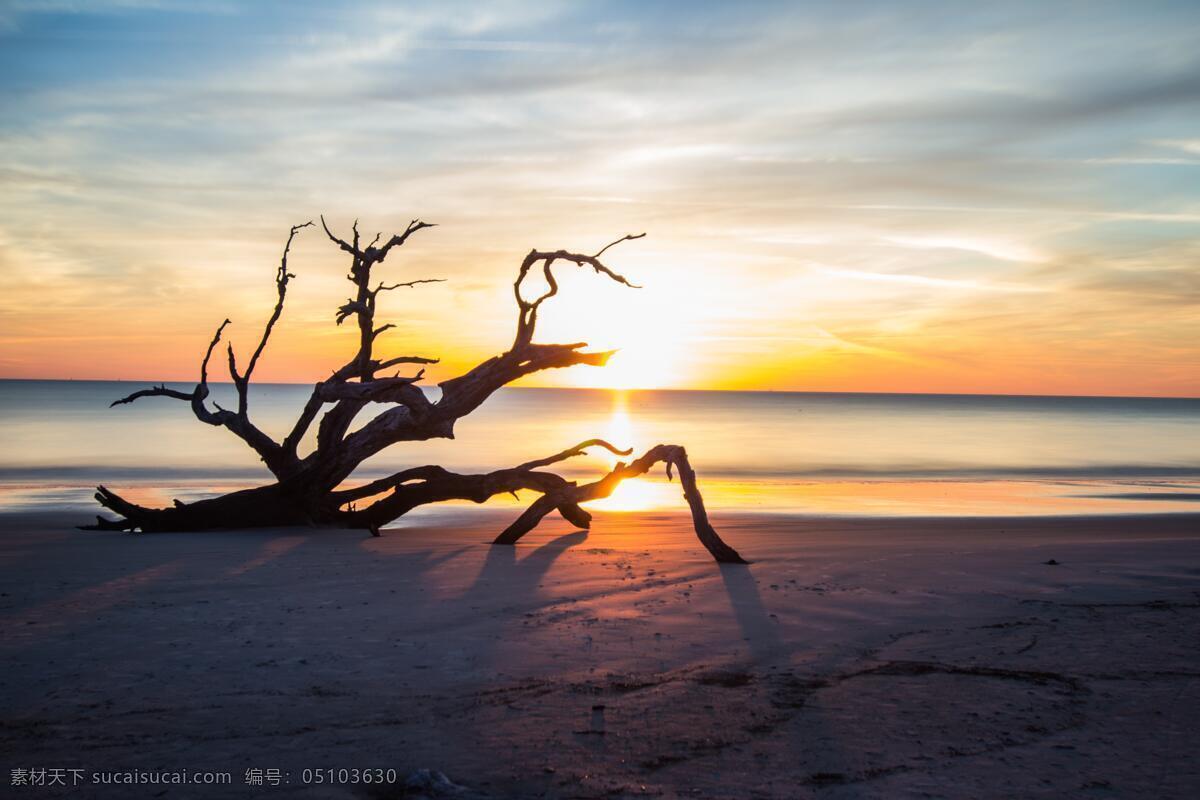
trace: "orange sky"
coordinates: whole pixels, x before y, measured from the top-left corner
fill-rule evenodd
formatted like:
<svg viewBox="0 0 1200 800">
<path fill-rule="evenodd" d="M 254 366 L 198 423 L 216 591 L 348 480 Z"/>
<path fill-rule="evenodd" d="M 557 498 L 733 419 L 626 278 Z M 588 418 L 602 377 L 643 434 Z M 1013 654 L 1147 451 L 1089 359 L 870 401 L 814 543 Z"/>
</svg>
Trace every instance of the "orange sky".
<svg viewBox="0 0 1200 800">
<path fill-rule="evenodd" d="M 1194 342 L 1179 339 L 1180 320 L 1098 295 L 1024 291 L 986 293 L 947 287 L 890 283 L 798 268 L 794 276 L 755 281 L 747 270 L 721 268 L 721 255 L 694 253 L 682 260 L 648 238 L 610 251 L 608 263 L 646 286 L 632 290 L 562 265 L 562 292 L 543 311 L 540 341 L 588 341 L 595 349 L 620 349 L 606 369 L 581 368 L 538 376 L 533 385 L 864 391 L 1170 395 L 1198 394 Z M 243 353 L 254 343 L 273 300 L 271 247 L 246 245 L 256 258 L 192 269 L 170 270 L 177 280 L 114 289 L 81 282 L 54 282 L 5 315 L 14 334 L 6 335 L 5 376 L 194 381 L 199 358 L 215 325 L 226 313 L 235 321 L 228 334 Z M 422 233 L 384 264 L 387 278 L 448 277 L 448 282 L 391 293 L 381 302 L 380 321 L 396 321 L 399 327 L 380 340 L 383 355 L 426 355 L 443 359 L 428 372 L 435 383 L 505 348 L 516 323 L 510 283 L 522 249 L 464 276 L 458 272 L 451 228 L 441 227 Z M 356 331 L 333 325 L 332 309 L 345 298 L 349 284 L 342 285 L 343 259 L 318 232 L 306 231 L 295 249 L 290 300 L 257 376 L 264 381 L 312 381 L 344 362 L 356 345 Z M 580 248 L 591 252 L 603 242 L 580 235 Z M 35 301 L 48 291 L 53 297 L 50 310 Z"/>
<path fill-rule="evenodd" d="M 935 31 L 888 5 L 754 9 L 699 6 L 682 21 L 642 15 L 634 8 L 562 8 L 515 3 L 502 14 L 433 8 L 396 26 L 387 7 L 353 5 L 333 19 L 306 7 L 286 19 L 255 12 L 166 11 L 99 4 L 84 12 L 68 8 L 0 12 L 0 87 L 14 100 L 0 123 L 0 377 L 195 380 L 199 356 L 220 319 L 243 352 L 253 343 L 273 301 L 272 274 L 289 225 L 325 214 L 340 231 L 360 216 L 365 232 L 400 230 L 414 215 L 437 223 L 386 262 L 384 278 L 442 277 L 448 282 L 389 295 L 379 317 L 399 326 L 381 340 L 382 352 L 442 357 L 429 376 L 439 380 L 507 347 L 515 322 L 510 280 L 530 247 L 592 251 L 624 233 L 648 233 L 609 252 L 609 264 L 646 288 L 634 291 L 563 267 L 563 294 L 547 307 L 539 339 L 622 349 L 606 370 L 583 368 L 536 377 L 539 385 L 801 390 L 1200 396 L 1200 192 L 1199 23 L 1187 4 L 1129 16 L 1116 8 L 1079 18 L 1036 3 L 997 15 L 960 8 Z M 348 292 L 341 255 L 314 229 L 296 240 L 289 304 L 257 379 L 307 382 L 323 377 L 353 350 L 353 333 L 333 326 L 333 313 Z"/>
</svg>

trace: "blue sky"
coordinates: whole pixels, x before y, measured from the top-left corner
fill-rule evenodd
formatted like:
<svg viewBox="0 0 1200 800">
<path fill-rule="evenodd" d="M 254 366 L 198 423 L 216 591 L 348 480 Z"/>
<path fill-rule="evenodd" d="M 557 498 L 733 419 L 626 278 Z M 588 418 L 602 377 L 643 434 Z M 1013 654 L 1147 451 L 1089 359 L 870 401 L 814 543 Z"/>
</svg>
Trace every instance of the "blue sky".
<svg viewBox="0 0 1200 800">
<path fill-rule="evenodd" d="M 447 276 L 447 285 L 393 300 L 402 338 L 445 355 L 448 372 L 505 345 L 514 322 L 507 293 L 514 265 L 530 246 L 591 250 L 627 231 L 651 234 L 611 257 L 648 287 L 635 295 L 580 278 L 545 333 L 622 347 L 627 381 L 655 373 L 671 386 L 1149 394 L 1199 394 L 1200 6 L 1194 3 L 581 3 L 397 4 L 8 2 L 0 4 L 0 270 L 9 289 L 0 301 L 0 374 L 32 376 L 167 378 L 192 375 L 195 352 L 226 313 L 252 330 L 270 305 L 272 265 L 288 225 L 323 213 L 345 228 L 357 216 L 372 230 L 398 227 L 416 215 L 441 223 L 394 267 L 396 274 Z M 297 250 L 301 278 L 288 311 L 289 343 L 275 344 L 263 376 L 305 380 L 342 341 L 327 322 L 345 292 L 336 255 L 314 235 Z"/>
</svg>

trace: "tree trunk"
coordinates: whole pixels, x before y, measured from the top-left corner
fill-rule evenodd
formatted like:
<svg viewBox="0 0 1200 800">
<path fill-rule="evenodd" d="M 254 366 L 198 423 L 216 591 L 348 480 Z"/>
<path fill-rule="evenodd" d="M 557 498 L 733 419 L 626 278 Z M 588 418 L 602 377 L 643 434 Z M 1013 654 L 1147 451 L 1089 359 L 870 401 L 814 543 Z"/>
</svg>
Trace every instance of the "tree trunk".
<svg viewBox="0 0 1200 800">
<path fill-rule="evenodd" d="M 100 504 L 122 516 L 118 521 L 98 516 L 96 525 L 84 526 L 85 530 L 137 530 L 150 533 L 272 527 L 319 524 L 303 497 L 288 491 L 279 482 L 187 503 L 176 500 L 173 506 L 165 508 L 149 508 L 131 503 L 103 486 L 98 487 L 95 497 Z"/>
</svg>

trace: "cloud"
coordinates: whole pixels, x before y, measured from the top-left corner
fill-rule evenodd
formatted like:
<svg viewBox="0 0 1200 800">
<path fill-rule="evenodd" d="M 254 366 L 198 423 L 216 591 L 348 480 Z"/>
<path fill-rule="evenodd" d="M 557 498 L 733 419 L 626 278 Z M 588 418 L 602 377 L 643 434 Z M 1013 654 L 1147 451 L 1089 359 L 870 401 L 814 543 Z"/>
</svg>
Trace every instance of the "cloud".
<svg viewBox="0 0 1200 800">
<path fill-rule="evenodd" d="M 1190 153 L 1200 155 L 1200 139 L 1169 139 L 1165 140 L 1156 140 L 1151 143 L 1159 146 L 1181 150 Z"/>
<path fill-rule="evenodd" d="M 841 113 L 831 120 L 832 127 L 867 125 L 908 124 L 922 126 L 963 126 L 981 131 L 981 138 L 995 139 L 1000 127 L 1006 134 L 1039 132 L 1049 127 L 1152 111 L 1164 107 L 1195 107 L 1200 105 L 1200 61 L 1157 73 L 1142 71 L 1132 74 L 1115 72 L 1074 85 L 1067 84 L 1048 92 L 1045 86 L 1023 93 L 1004 96 L 982 92 L 952 92 L 950 97 L 916 103 L 878 104 Z"/>
<path fill-rule="evenodd" d="M 1034 263 L 1044 261 L 1046 257 L 1032 248 L 1017 242 L 994 239 L 955 235 L 937 235 L 933 236 L 894 236 L 886 237 L 886 241 L 906 247 L 921 249 L 952 249 L 978 253 L 1001 260 Z"/>
<path fill-rule="evenodd" d="M 1124 335 L 1112 358 L 1167 347 L 1160 325 L 1189 326 L 1181 299 L 1195 297 L 1185 242 L 1200 232 L 1200 191 L 1194 178 L 1200 119 L 1200 12 L 1193 4 L 1075 9 L 1038 3 L 964 7 L 960 4 L 759 4 L 754 6 L 539 3 L 399 5 L 370 3 L 269 5 L 149 4 L 10 3 L 0 17 L 0 217 L 6 237 L 0 277 L 23 289 L 0 298 L 0 325 L 28 325 L 21 308 L 41 286 L 29 272 L 70 283 L 56 302 L 64 319 L 91 301 L 95 321 L 121 320 L 123 336 L 162 322 L 131 301 L 146 291 L 164 305 L 181 296 L 198 309 L 191 338 L 205 340 L 213 314 L 260 315 L 281 230 L 318 213 L 382 230 L 420 213 L 443 225 L 389 266 L 390 273 L 452 277 L 437 298 L 395 298 L 392 314 L 421 319 L 403 332 L 417 348 L 440 343 L 461 360 L 511 336 L 507 290 L 513 265 L 532 246 L 588 246 L 627 231 L 649 230 L 647 246 L 618 254 L 642 279 L 721 287 L 693 326 L 717 337 L 730 321 L 781 336 L 778 347 L 755 350 L 756 375 L 787 352 L 792 320 L 912 357 L 966 365 L 1000 332 L 1031 353 L 1074 332 L 1094 336 L 1086 305 L 1099 303 Z M 300 274 L 287 320 L 324 321 L 342 292 L 342 265 L 317 242 L 305 241 L 295 255 Z M 745 354 L 729 344 L 696 380 L 740 374 Z M 38 361 L 36 341 L 22 342 L 23 359 Z M 1003 307 L 1003 326 L 984 312 Z"/>
<path fill-rule="evenodd" d="M 1045 291 L 1036 287 L 1001 283 L 941 278 L 903 273 L 886 273 L 837 268 L 818 265 L 809 265 L 811 269 L 832 276 L 860 280 L 911 285 L 926 288 L 978 291 L 1027 292 Z"/>
</svg>

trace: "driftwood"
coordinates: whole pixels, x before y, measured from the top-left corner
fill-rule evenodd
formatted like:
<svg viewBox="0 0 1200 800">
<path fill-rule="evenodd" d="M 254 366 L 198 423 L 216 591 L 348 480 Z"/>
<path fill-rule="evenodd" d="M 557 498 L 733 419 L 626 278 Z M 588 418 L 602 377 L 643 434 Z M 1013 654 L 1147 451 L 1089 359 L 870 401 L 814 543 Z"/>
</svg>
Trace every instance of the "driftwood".
<svg viewBox="0 0 1200 800">
<path fill-rule="evenodd" d="M 669 479 L 676 470 L 701 542 L 720 563 L 744 563 L 738 553 L 723 542 L 710 524 L 685 449 L 677 445 L 658 445 L 628 463 L 621 462 L 595 482 L 580 485 L 544 469 L 596 446 L 624 456 L 631 452 L 595 438 L 554 455 L 485 474 L 457 474 L 435 465 L 419 466 L 350 489 L 342 486 L 365 459 L 399 442 L 453 437 L 456 421 L 474 411 L 496 390 L 521 377 L 539 371 L 580 365 L 603 366 L 612 352 L 586 352 L 586 343 L 550 344 L 533 343 L 539 309 L 560 291 L 552 267 L 570 263 L 632 288 L 634 284 L 599 260 L 612 246 L 644 235 L 621 237 L 593 255 L 533 250 L 524 257 L 512 288 L 519 312 L 515 338 L 508 350 L 443 383 L 436 403 L 417 386 L 424 374 L 382 376 L 377 374 L 394 366 L 437 364 L 435 357 L 377 355 L 376 341 L 394 325 L 376 325 L 376 302 L 381 293 L 440 280 L 424 279 L 395 283 L 373 282 L 373 270 L 413 235 L 433 225 L 416 220 L 381 245 L 381 234 L 364 247 L 355 222 L 349 242 L 335 235 L 321 217 L 323 231 L 352 261 L 347 277 L 354 287 L 354 296 L 336 310 L 336 323 L 354 319 L 359 330 L 358 349 L 351 360 L 316 385 L 289 433 L 279 442 L 257 427 L 250 419 L 249 384 L 283 309 L 289 281 L 288 256 L 296 236 L 314 222 L 291 227 L 276 274 L 277 301 L 253 353 L 241 369 L 231 343 L 226 346 L 228 370 L 237 394 L 236 410 L 209 403 L 208 370 L 229 320 L 219 324 L 201 360 L 198 384 L 188 393 L 161 385 L 137 391 L 112 403 L 113 407 L 151 396 L 185 401 L 200 422 L 226 428 L 256 452 L 275 479 L 275 483 L 168 508 L 148 508 L 130 502 L 101 485 L 95 499 L 120 518 L 99 517 L 90 530 L 185 531 L 305 524 L 360 528 L 378 536 L 381 527 L 420 505 L 458 499 L 482 503 L 496 495 L 528 490 L 540 495 L 494 542 L 511 546 L 553 510 L 579 528 L 588 528 L 592 517 L 580 504 L 610 495 L 623 480 L 645 474 L 658 463 L 664 464 Z M 532 300 L 521 293 L 525 278 L 538 271 L 549 288 Z M 372 403 L 389 407 L 352 433 L 352 422 Z M 302 456 L 298 448 L 316 422 L 316 448 Z"/>
</svg>

